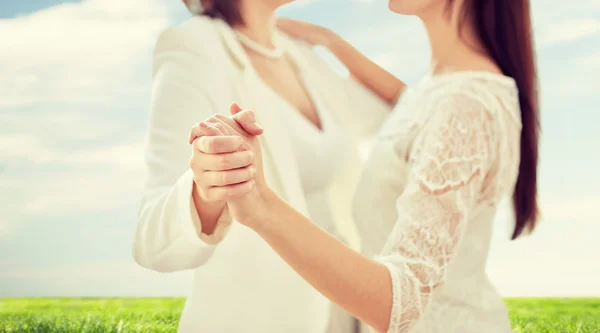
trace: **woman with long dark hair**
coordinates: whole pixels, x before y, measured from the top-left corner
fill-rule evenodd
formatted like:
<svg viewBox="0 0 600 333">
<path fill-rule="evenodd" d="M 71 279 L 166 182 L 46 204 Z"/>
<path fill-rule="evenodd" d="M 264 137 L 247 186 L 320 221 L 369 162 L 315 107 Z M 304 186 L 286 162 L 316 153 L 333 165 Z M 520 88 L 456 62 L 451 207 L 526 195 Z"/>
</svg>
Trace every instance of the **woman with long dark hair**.
<svg viewBox="0 0 600 333">
<path fill-rule="evenodd" d="M 416 86 L 405 90 L 394 112 L 384 125 L 373 147 L 354 198 L 354 218 L 362 240 L 362 254 L 356 253 L 329 235 L 284 202 L 267 185 L 261 173 L 260 146 L 251 125 L 255 120 L 251 111 L 244 111 L 233 117 L 213 116 L 191 133 L 193 138 L 206 141 L 216 134 L 234 140 L 244 139 L 245 147 L 255 153 L 256 177 L 243 184 L 248 194 L 227 201 L 233 216 L 260 236 L 301 276 L 320 292 L 379 332 L 511 332 L 509 317 L 501 298 L 487 277 L 485 268 L 496 212 L 500 201 L 512 195 L 516 220 L 513 238 L 533 229 L 537 219 L 536 179 L 539 125 L 534 57 L 528 0 L 390 0 L 389 7 L 398 13 L 418 16 L 426 27 L 431 45 L 432 61 L 430 73 Z M 325 44 L 347 65 L 354 77 L 373 89 L 384 87 L 389 76 L 346 43 L 325 29 L 294 21 L 287 21 L 279 26 L 292 35 Z"/>
</svg>

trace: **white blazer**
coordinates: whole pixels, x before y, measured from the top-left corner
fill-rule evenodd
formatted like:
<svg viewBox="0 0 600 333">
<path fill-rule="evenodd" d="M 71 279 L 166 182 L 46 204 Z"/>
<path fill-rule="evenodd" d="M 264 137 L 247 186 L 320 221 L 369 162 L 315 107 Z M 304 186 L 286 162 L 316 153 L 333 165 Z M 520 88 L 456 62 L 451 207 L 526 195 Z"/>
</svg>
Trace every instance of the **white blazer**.
<svg viewBox="0 0 600 333">
<path fill-rule="evenodd" d="M 227 115 L 230 103 L 235 102 L 256 112 L 258 120 L 265 130 L 261 140 L 267 181 L 274 191 L 302 213 L 308 214 L 295 160 L 303 157 L 293 155 L 286 129 L 281 126 L 278 112 L 259 88 L 263 83 L 229 26 L 220 20 L 197 16 L 178 26 L 167 29 L 158 39 L 153 60 L 153 91 L 145 156 L 147 176 L 134 239 L 133 254 L 136 262 L 144 267 L 161 272 L 195 269 L 194 282 L 180 324 L 180 332 L 286 332 L 291 333 L 324 332 L 328 317 L 328 301 L 305 282 L 254 233 L 237 223 L 230 223 L 227 211 L 221 218 L 214 236 L 197 235 L 195 226 L 200 224 L 191 195 L 194 176 L 189 168 L 191 148 L 186 140 L 191 126 L 215 113 Z M 356 138 L 368 137 L 376 133 L 391 107 L 355 81 L 338 75 L 307 45 L 278 33 L 278 41 L 317 90 L 325 91 L 324 101 L 336 120 Z M 359 164 L 357 154 L 345 162 L 343 172 L 330 191 L 336 203 L 334 215 L 348 225 L 350 219 L 350 199 Z"/>
</svg>

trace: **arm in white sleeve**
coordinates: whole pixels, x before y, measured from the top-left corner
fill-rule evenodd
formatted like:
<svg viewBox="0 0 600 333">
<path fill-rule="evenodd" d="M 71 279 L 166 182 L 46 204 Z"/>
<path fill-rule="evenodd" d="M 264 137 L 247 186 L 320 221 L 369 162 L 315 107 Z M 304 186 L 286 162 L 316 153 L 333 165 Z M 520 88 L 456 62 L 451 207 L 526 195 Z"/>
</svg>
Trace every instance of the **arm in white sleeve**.
<svg viewBox="0 0 600 333">
<path fill-rule="evenodd" d="M 193 181 L 193 174 L 189 166 L 192 149 L 187 140 L 191 127 L 215 113 L 219 113 L 209 95 L 211 78 L 215 77 L 217 69 L 210 65 L 210 61 L 190 48 L 188 44 L 193 42 L 180 37 L 176 29 L 170 29 L 163 33 L 158 41 L 154 55 L 152 99 L 145 153 L 145 162 L 147 175 L 134 238 L 133 255 L 136 262 L 142 266 L 156 271 L 167 272 L 196 268 L 206 262 L 212 254 L 216 245 L 224 236 L 232 221 L 226 207 L 217 223 L 214 233 L 209 236 L 202 233 L 200 220 L 192 197 Z"/>
<path fill-rule="evenodd" d="M 388 333 L 407 333 L 428 308 L 432 291 L 445 282 L 448 267 L 455 255 L 473 211 L 487 190 L 495 187 L 499 177 L 489 172 L 496 158 L 497 134 L 494 129 L 492 116 L 481 103 L 466 97 L 455 96 L 439 104 L 439 109 L 416 140 L 411 155 L 411 161 L 414 165 L 405 191 L 397 201 L 397 222 L 378 260 L 388 268 L 392 283 L 393 302 Z"/>
</svg>

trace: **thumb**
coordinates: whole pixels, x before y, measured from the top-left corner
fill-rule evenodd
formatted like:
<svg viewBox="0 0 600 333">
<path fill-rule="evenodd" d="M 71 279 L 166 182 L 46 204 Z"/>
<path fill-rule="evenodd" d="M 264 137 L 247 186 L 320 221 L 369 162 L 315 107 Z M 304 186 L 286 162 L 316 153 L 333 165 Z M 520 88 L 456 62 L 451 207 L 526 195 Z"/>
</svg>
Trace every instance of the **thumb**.
<svg viewBox="0 0 600 333">
<path fill-rule="evenodd" d="M 244 110 L 236 103 L 232 103 L 230 106 L 230 113 L 231 115 L 235 115 L 241 111 Z"/>
<path fill-rule="evenodd" d="M 256 122 L 256 118 L 254 112 L 250 110 L 242 110 L 231 117 L 249 134 L 252 135 L 259 135 L 263 133 L 263 128 Z"/>
</svg>

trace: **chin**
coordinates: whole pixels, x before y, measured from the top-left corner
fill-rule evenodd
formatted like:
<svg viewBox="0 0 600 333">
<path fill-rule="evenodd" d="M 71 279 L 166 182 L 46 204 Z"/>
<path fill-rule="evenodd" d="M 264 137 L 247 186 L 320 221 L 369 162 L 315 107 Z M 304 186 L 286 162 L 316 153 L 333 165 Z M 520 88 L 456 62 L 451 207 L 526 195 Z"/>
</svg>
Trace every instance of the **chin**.
<svg viewBox="0 0 600 333">
<path fill-rule="evenodd" d="M 307 1 L 305 0 L 272 0 L 272 1 L 276 6 L 280 7 L 293 2 L 300 1 Z"/>
<path fill-rule="evenodd" d="M 436 0 L 388 0 L 388 8 L 393 12 L 404 15 L 417 15 L 434 3 L 441 1 Z"/>
</svg>

